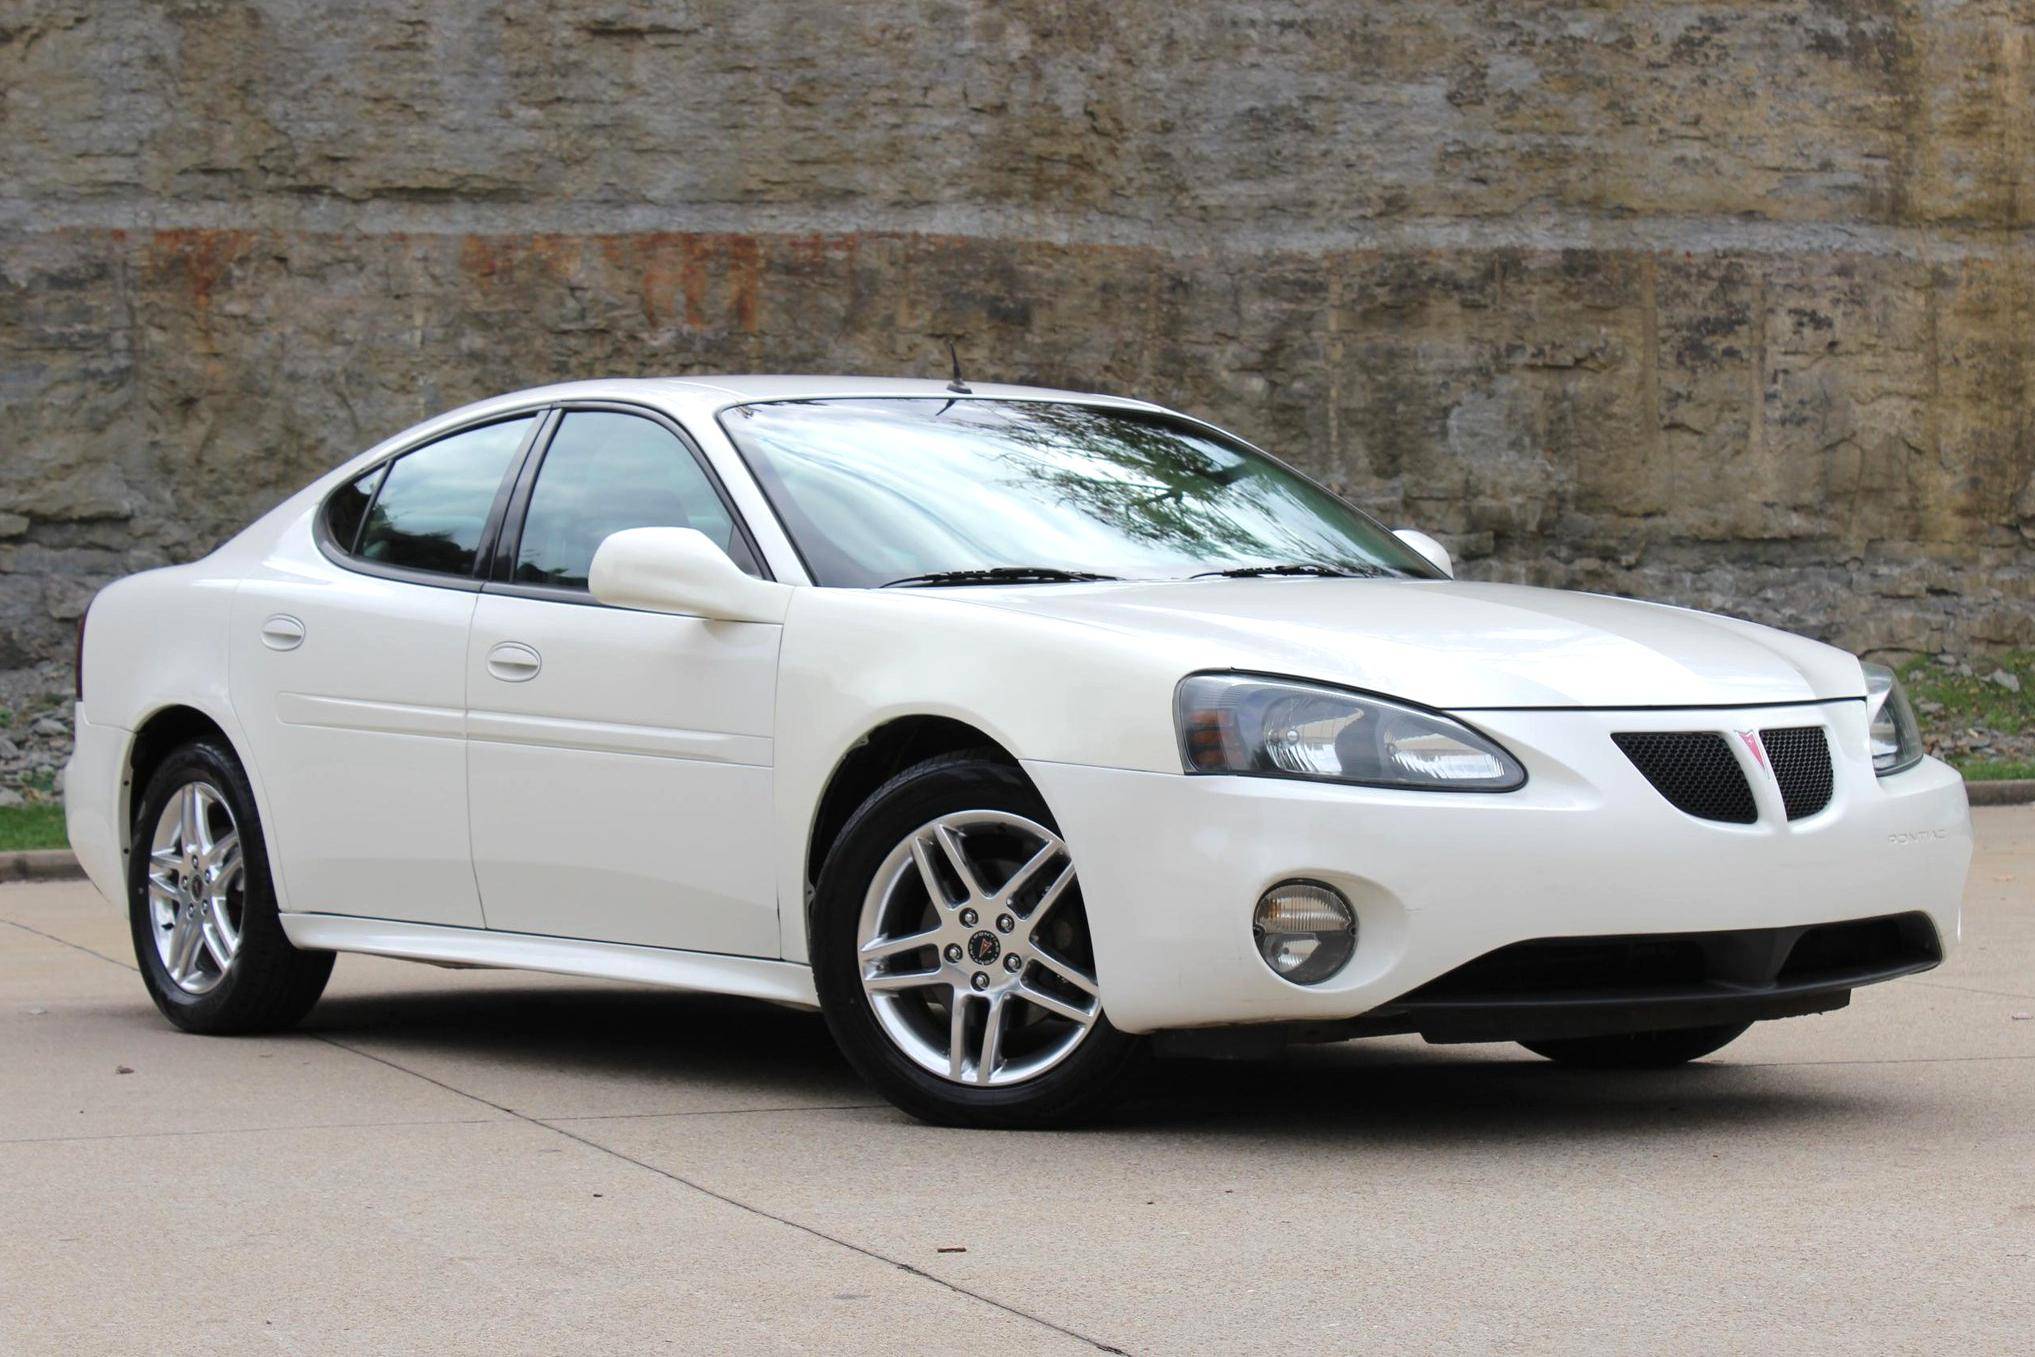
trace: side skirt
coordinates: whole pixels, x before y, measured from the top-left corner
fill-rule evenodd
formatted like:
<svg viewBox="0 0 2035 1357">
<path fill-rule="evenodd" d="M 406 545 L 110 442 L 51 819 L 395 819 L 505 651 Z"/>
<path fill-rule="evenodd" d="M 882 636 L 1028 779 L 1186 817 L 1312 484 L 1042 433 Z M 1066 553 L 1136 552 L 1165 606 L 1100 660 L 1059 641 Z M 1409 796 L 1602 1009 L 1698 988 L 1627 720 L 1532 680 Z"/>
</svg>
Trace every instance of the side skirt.
<svg viewBox="0 0 2035 1357">
<path fill-rule="evenodd" d="M 279 918 L 290 941 L 301 948 L 363 953 L 446 965 L 517 969 L 642 983 L 678 989 L 750 997 L 806 1008 L 819 1007 L 810 968 L 799 963 L 518 933 L 316 913 L 282 913 Z"/>
</svg>

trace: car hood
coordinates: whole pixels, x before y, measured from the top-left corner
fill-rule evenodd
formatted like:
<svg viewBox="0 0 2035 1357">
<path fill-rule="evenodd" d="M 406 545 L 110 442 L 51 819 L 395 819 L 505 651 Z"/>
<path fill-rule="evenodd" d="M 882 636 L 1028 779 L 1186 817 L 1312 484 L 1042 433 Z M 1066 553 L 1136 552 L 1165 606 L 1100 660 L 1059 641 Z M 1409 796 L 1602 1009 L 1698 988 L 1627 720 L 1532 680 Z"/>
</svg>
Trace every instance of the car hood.
<svg viewBox="0 0 2035 1357">
<path fill-rule="evenodd" d="M 1258 670 L 1331 681 L 1443 708 L 1696 706 L 1774 704 L 1863 696 L 1863 679 L 1857 659 L 1833 647 L 1735 619 L 1631 600 L 1514 585 L 1446 581 L 1259 578 L 932 590 L 945 598 L 1052 617 L 1178 644 L 1191 668 Z"/>
</svg>

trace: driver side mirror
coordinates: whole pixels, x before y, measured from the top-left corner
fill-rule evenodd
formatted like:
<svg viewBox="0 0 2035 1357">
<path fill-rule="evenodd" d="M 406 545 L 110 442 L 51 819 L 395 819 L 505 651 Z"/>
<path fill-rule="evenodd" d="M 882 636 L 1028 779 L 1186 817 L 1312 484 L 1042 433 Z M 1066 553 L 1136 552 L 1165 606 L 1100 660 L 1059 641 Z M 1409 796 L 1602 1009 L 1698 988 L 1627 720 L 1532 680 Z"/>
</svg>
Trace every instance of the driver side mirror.
<svg viewBox="0 0 2035 1357">
<path fill-rule="evenodd" d="M 600 603 L 630 609 L 701 617 L 711 620 L 782 623 L 793 591 L 790 586 L 754 578 L 742 572 L 721 549 L 695 528 L 647 527 L 620 531 L 605 538 L 594 555 L 589 572 L 589 590 Z"/>
<path fill-rule="evenodd" d="M 1445 577 L 1454 578 L 1452 558 L 1446 549 L 1434 538 L 1423 532 L 1408 528 L 1396 529 L 1394 535 L 1442 572 Z"/>
</svg>

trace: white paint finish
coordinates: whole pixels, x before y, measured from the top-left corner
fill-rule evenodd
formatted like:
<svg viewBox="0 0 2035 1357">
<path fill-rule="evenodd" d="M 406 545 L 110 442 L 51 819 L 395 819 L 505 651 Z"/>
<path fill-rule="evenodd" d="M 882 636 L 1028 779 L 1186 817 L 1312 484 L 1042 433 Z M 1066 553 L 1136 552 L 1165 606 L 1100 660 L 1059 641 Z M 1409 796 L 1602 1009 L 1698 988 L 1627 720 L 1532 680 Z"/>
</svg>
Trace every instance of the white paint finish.
<svg viewBox="0 0 2035 1357">
<path fill-rule="evenodd" d="M 116 581 L 102 589 L 90 605 L 84 652 L 85 700 L 99 723 L 133 731 L 152 714 L 168 706 L 191 706 L 228 725 L 232 721 L 227 673 L 222 663 L 229 611 L 240 582 L 237 573 L 222 569 L 215 556 L 188 565 L 151 571 Z"/>
<path fill-rule="evenodd" d="M 776 805 L 776 846 L 780 900 L 803 900 L 810 829 L 827 781 L 850 748 L 890 720 L 925 715 L 951 718 L 973 726 L 1001 748 L 1030 757 L 1177 773 L 1180 763 L 1172 715 L 1173 689 L 1195 665 L 1196 650 L 1165 636 L 1149 637 L 980 605 L 965 596 L 1004 591 L 801 589 L 787 618 L 779 679 Z M 803 917 L 785 910 L 784 956 L 807 959 Z"/>
<path fill-rule="evenodd" d="M 295 945 L 433 962 L 527 970 L 656 985 L 676 989 L 732 994 L 807 1008 L 818 1007 L 809 967 L 778 961 L 487 930 L 424 925 L 400 921 L 302 913 L 282 915 L 284 931 Z"/>
<path fill-rule="evenodd" d="M 1877 780 L 1864 753 L 1859 703 L 1744 711 L 1493 713 L 1479 723 L 1527 763 L 1531 779 L 1521 792 L 1494 795 L 1399 792 L 1262 778 L 1188 777 L 1036 762 L 1024 765 L 1053 808 L 1082 875 L 1102 988 L 1112 1022 L 1134 1032 L 1223 1022 L 1353 1017 L 1496 947 L 1543 937 L 1765 927 L 1927 910 L 1948 948 L 1955 944 L 1971 837 L 1961 779 L 1934 759 L 1892 779 Z M 1754 728 L 1815 723 L 1829 721 L 1837 788 L 1830 810 L 1794 824 L 1770 815 L 1751 827 L 1696 820 L 1668 805 L 1608 739 L 1613 730 Z M 1358 954 L 1345 972 L 1316 987 L 1298 988 L 1271 975 L 1251 941 L 1250 910 L 1263 889 L 1293 875 L 1327 880 L 1344 890 L 1359 911 Z"/>
<path fill-rule="evenodd" d="M 104 807 L 125 802 L 124 773 L 132 732 L 93 721 L 83 704 L 76 706 L 73 749 L 66 766 L 64 782 L 67 839 L 70 847 L 93 885 L 110 900 L 126 899 L 124 842 L 115 819 L 102 813 Z"/>
<path fill-rule="evenodd" d="M 261 627 L 262 642 L 274 650 L 283 651 L 292 650 L 301 645 L 305 634 L 301 621 L 286 614 L 277 614 L 265 620 Z"/>
<path fill-rule="evenodd" d="M 431 736 L 454 741 L 462 737 L 464 726 L 463 712 L 458 707 L 427 707 L 392 701 L 369 701 L 281 690 L 273 695 L 274 717 L 284 725 L 388 734 Z"/>
<path fill-rule="evenodd" d="M 244 758 L 272 773 L 268 821 L 275 862 L 293 907 L 455 925 L 479 925 L 483 919 L 468 852 L 465 753 L 462 732 L 466 638 L 476 596 L 471 592 L 386 580 L 340 569 L 324 559 L 310 539 L 308 515 L 241 586 L 227 643 L 235 706 L 244 727 Z M 302 621 L 304 643 L 288 653 L 271 650 L 263 641 L 264 620 L 280 610 Z"/>
<path fill-rule="evenodd" d="M 769 766 L 773 745 L 769 737 L 618 723 L 561 719 L 478 710 L 466 715 L 467 738 L 471 741 L 636 754 L 719 763 Z"/>
<path fill-rule="evenodd" d="M 204 561 L 119 582 L 95 602 L 86 639 L 87 711 L 68 782 L 72 831 L 101 887 L 117 891 L 128 733 L 165 704 L 191 705 L 215 718 L 249 764 L 289 908 L 395 917 L 397 922 L 324 918 L 300 939 L 414 956 L 566 970 L 745 992 L 775 962 L 693 957 L 684 968 L 649 964 L 681 949 L 803 959 L 806 838 L 829 776 L 856 742 L 889 720 L 931 714 L 968 722 L 1031 768 L 1081 866 L 1111 1016 L 1128 1028 L 1354 1014 L 1504 942 L 1545 935 L 1800 923 L 1922 907 L 1953 940 L 1970 831 L 1956 775 L 1934 762 L 1882 782 L 1866 766 L 1861 703 L 1659 711 L 1854 698 L 1864 690 L 1856 659 L 1826 646 L 1733 620 L 1614 599 L 1457 582 L 1281 579 L 876 591 L 814 589 L 714 417 L 733 402 L 799 395 L 941 395 L 941 384 L 843 378 L 576 383 L 482 402 L 405 433 L 323 478 Z M 309 516 L 323 494 L 386 449 L 470 420 L 582 397 L 652 405 L 691 429 L 787 590 L 781 628 L 395 584 L 336 569 L 310 543 Z M 1183 674 L 1224 667 L 1290 674 L 1460 710 L 1522 758 L 1531 780 L 1520 793 L 1458 796 L 1181 775 L 1170 707 Z M 1664 803 L 1608 741 L 1611 730 L 1757 727 L 1827 721 L 1839 779 L 1829 810 L 1791 826 L 1778 819 L 1770 787 L 1757 793 L 1767 818 L 1751 828 L 1690 820 Z M 1269 975 L 1249 943 L 1248 906 L 1266 883 L 1299 871 L 1343 884 L 1365 921 L 1358 960 L 1327 986 L 1302 991 Z M 423 913 L 453 907 L 462 926 L 482 921 L 464 837 L 470 787 L 491 923 L 634 944 L 560 962 L 557 950 L 603 945 L 421 925 Z M 528 648 L 538 672 L 496 678 L 485 657 L 504 644 Z M 304 627 L 297 650 L 270 650 L 262 624 L 284 613 Z M 980 386 L 981 397 L 1053 394 Z"/>
<path fill-rule="evenodd" d="M 1202 667 L 1237 667 L 1322 679 L 1444 708 L 1658 706 L 1774 703 L 1863 695 L 1863 679 L 1856 659 L 1829 646 L 1762 627 L 1681 609 L 1622 599 L 1510 585 L 1438 581 L 1297 579 L 1122 583 L 947 591 L 981 605 L 1064 619 L 1152 638 L 1171 638 L 1200 649 Z"/>
<path fill-rule="evenodd" d="M 772 707 L 780 628 L 490 593 L 480 596 L 471 633 L 467 676 L 472 849 L 487 925 L 518 932 L 555 932 L 616 942 L 752 955 L 777 954 L 778 924 L 769 830 Z M 545 656 L 540 672 L 508 683 L 491 672 L 489 657 L 508 644 Z"/>
<path fill-rule="evenodd" d="M 790 586 L 746 575 L 720 547 L 694 528 L 644 527 L 615 532 L 601 542 L 592 560 L 588 577 L 591 594 L 605 605 L 736 622 L 782 623 L 792 592 Z"/>
<path fill-rule="evenodd" d="M 198 561 L 130 576 L 104 587 L 89 606 L 84 649 L 86 696 L 64 792 L 72 843 L 90 843 L 103 860 L 92 879 L 116 901 L 125 901 L 125 862 L 133 788 L 128 773 L 135 731 L 168 708 L 190 708 L 217 725 L 237 750 L 247 746 L 232 704 L 225 655 L 229 616 L 248 554 L 224 548 Z M 248 767 L 272 861 L 277 851 L 264 772 L 258 765 Z M 268 539 L 282 529 L 274 514 L 250 528 L 243 538 Z M 82 716 L 87 712 L 98 731 L 88 735 Z"/>
<path fill-rule="evenodd" d="M 508 682 L 523 682 L 535 678 L 541 670 L 542 656 L 531 647 L 512 643 L 501 643 L 488 650 L 485 663 L 488 673 L 493 677 Z"/>
<path fill-rule="evenodd" d="M 1453 578 L 1455 574 L 1452 558 L 1440 542 L 1425 532 L 1408 528 L 1394 530 L 1394 535 L 1417 551 L 1422 557 L 1448 577 Z"/>
</svg>

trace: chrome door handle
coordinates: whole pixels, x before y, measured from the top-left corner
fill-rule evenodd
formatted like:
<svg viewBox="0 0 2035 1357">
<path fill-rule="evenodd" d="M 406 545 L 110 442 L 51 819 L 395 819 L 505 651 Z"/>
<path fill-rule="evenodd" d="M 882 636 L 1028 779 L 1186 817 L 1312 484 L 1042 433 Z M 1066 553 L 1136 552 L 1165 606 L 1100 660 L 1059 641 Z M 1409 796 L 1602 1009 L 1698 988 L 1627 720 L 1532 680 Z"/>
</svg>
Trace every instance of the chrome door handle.
<svg viewBox="0 0 2035 1357">
<path fill-rule="evenodd" d="M 486 666 L 491 676 L 506 682 L 523 682 L 535 678 L 541 670 L 541 655 L 533 648 L 516 642 L 504 642 L 496 645 L 488 652 Z"/>
<path fill-rule="evenodd" d="M 305 627 L 299 619 L 284 613 L 269 616 L 262 624 L 260 633 L 263 644 L 272 650 L 283 651 L 293 650 L 302 644 L 305 637 Z"/>
</svg>

